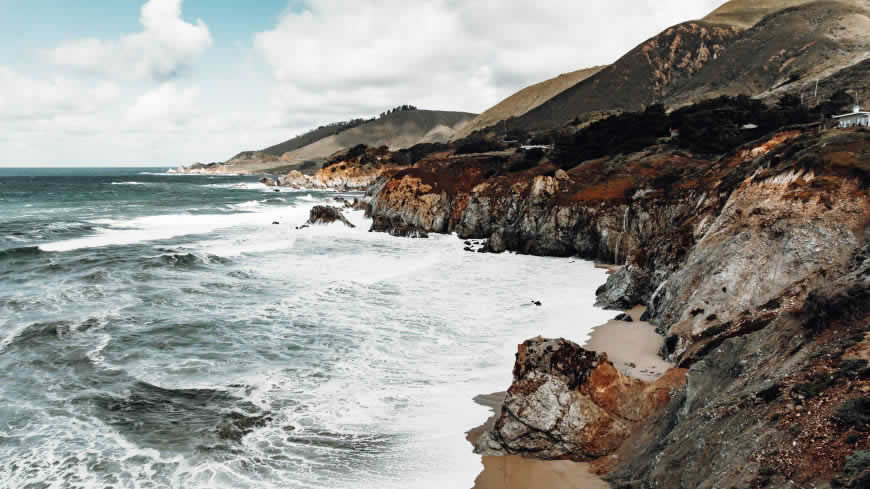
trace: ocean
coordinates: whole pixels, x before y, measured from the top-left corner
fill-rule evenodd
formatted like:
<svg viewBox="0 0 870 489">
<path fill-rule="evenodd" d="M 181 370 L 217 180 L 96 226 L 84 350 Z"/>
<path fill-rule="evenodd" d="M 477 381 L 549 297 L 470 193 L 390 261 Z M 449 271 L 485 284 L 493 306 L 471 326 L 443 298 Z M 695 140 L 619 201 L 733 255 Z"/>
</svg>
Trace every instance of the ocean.
<svg viewBox="0 0 870 489">
<path fill-rule="evenodd" d="M 583 260 L 469 253 L 456 235 L 414 240 L 367 232 L 370 224 L 360 211 L 344 211 L 356 228 L 336 224 L 300 229 L 312 206 L 357 195 L 268 189 L 254 177 L 169 175 L 152 168 L 0 169 L 0 488 L 101 488 L 469 488 L 482 467 L 464 434 L 491 414 L 472 398 L 508 388 L 517 344 L 538 334 L 584 342 L 591 328 L 614 315 L 593 306 L 595 289 L 605 281 L 606 273 Z"/>
</svg>

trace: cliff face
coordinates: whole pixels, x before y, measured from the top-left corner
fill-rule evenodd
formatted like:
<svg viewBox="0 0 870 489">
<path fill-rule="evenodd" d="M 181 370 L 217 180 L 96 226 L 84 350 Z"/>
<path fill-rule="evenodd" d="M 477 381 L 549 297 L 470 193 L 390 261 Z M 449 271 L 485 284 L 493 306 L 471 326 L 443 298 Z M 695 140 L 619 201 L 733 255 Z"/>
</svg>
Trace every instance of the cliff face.
<svg viewBox="0 0 870 489">
<path fill-rule="evenodd" d="M 557 256 L 575 255 L 626 265 L 599 290 L 599 303 L 613 308 L 648 303 L 648 316 L 666 337 L 662 353 L 688 371 L 686 387 L 679 389 L 667 408 L 622 440 L 591 450 L 586 439 L 558 438 L 549 449 L 519 443 L 530 423 L 512 424 L 511 409 L 546 405 L 517 399 L 502 416 L 505 421 L 487 438 L 500 450 L 543 454 L 547 457 L 586 459 L 609 452 L 617 456 L 603 466 L 614 480 L 635 487 L 756 487 L 773 480 L 820 481 L 838 477 L 852 451 L 870 448 L 862 399 L 870 392 L 866 362 L 854 362 L 856 351 L 869 351 L 870 275 L 868 257 L 870 158 L 867 130 L 815 132 L 799 129 L 782 131 L 712 160 L 659 145 L 638 153 L 587 161 L 564 173 L 547 164 L 519 172 L 510 172 L 512 156 L 503 154 L 464 156 L 436 155 L 381 182 L 371 204 L 375 230 L 389 230 L 393 225 L 425 232 L 456 232 L 463 238 L 488 239 L 488 249 Z M 573 409 L 596 409 L 586 400 L 562 401 L 557 394 L 557 425 Z M 537 393 L 515 374 L 519 391 Z M 846 486 L 860 479 L 860 471 L 841 480 Z M 554 373 L 543 368 L 536 375 L 550 379 Z"/>
</svg>

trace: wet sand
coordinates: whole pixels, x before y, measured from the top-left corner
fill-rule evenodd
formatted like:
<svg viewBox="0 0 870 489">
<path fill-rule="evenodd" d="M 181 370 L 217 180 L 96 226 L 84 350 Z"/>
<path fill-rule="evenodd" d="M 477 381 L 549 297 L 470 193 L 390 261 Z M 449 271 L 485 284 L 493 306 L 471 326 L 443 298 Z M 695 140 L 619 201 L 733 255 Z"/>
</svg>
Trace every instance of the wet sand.
<svg viewBox="0 0 870 489">
<path fill-rule="evenodd" d="M 612 486 L 591 472 L 591 464 L 566 461 L 546 461 L 513 456 L 492 457 L 486 456 L 481 458 L 484 468 L 476 480 L 473 489 L 607 489 Z M 663 337 L 655 332 L 655 327 L 646 322 L 641 322 L 640 318 L 646 308 L 639 306 L 625 312 L 632 316 L 633 322 L 612 320 L 593 329 L 588 340 L 583 346 L 587 349 L 607 353 L 610 361 L 623 373 L 648 381 L 657 380 L 671 365 L 656 355 L 663 342 Z M 496 393 L 476 397 L 475 401 L 492 409 L 497 414 L 506 393 Z M 497 418 L 494 414 L 485 424 L 468 432 L 468 438 L 472 445 L 482 433 L 490 428 Z M 614 317 L 619 313 L 614 310 Z"/>
<path fill-rule="evenodd" d="M 665 371 L 673 366 L 658 356 L 658 352 L 663 343 L 664 337 L 656 333 L 654 326 L 647 322 L 641 322 L 640 318 L 647 308 L 643 306 L 638 306 L 626 312 L 633 318 L 634 322 L 627 322 L 612 320 L 593 329 L 587 342 L 583 345 L 585 349 L 601 352 L 606 352 L 610 361 L 622 372 L 633 377 L 648 381 L 657 380 Z"/>
</svg>

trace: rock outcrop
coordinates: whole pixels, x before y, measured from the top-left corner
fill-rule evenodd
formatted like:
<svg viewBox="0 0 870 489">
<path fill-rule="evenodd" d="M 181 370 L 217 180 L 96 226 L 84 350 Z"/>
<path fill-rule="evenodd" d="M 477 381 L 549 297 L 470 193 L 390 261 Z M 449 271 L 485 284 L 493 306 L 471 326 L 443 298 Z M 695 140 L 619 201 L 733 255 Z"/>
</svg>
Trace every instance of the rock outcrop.
<svg viewBox="0 0 870 489">
<path fill-rule="evenodd" d="M 308 189 L 348 191 L 361 191 L 366 189 L 384 175 L 395 171 L 400 165 L 393 161 L 394 154 L 384 147 L 379 148 L 355 147 L 348 151 L 335 154 L 330 159 L 316 174 L 310 175 L 294 170 L 279 178 L 278 185 L 298 189 Z"/>
<path fill-rule="evenodd" d="M 354 228 L 355 226 L 342 214 L 341 210 L 331 206 L 325 206 L 319 205 L 311 208 L 309 220 L 305 223 L 308 225 L 324 225 L 336 222 L 340 222 L 344 224 L 348 227 Z"/>
<path fill-rule="evenodd" d="M 862 374 L 870 357 L 870 195 L 870 130 L 784 129 L 718 157 L 696 155 L 667 146 L 650 146 L 643 151 L 582 162 L 556 179 L 556 168 L 546 162 L 536 167 L 513 173 L 510 155 L 433 156 L 380 182 L 373 190 L 372 212 L 376 230 L 412 229 L 421 232 L 455 232 L 463 239 L 486 239 L 488 250 L 559 256 L 574 255 L 623 265 L 597 293 L 600 305 L 623 308 L 640 302 L 649 306 L 646 316 L 665 337 L 662 354 L 687 371 L 685 388 L 676 387 L 665 406 L 644 400 L 657 408 L 637 417 L 625 415 L 611 404 L 601 405 L 588 388 L 614 399 L 637 398 L 646 386 L 616 376 L 611 383 L 588 384 L 608 369 L 602 356 L 569 348 L 577 358 L 589 359 L 578 375 L 555 362 L 543 339 L 528 343 L 508 399 L 497 425 L 477 447 L 485 452 L 586 460 L 610 453 L 599 466 L 618 487 L 755 487 L 784 485 L 788 480 L 823 487 L 835 478 L 851 485 L 861 473 L 845 471 L 847 457 L 870 446 L 861 415 L 850 415 L 870 392 L 870 375 Z M 597 426 L 608 428 L 597 436 L 583 434 Z"/>
<path fill-rule="evenodd" d="M 649 383 L 622 375 L 607 359 L 606 354 L 587 351 L 570 341 L 535 338 L 520 345 L 514 370 L 514 379 L 492 430 L 483 434 L 476 445 L 477 452 L 486 455 L 521 454 L 548 459 L 592 460 L 612 453 L 629 437 L 636 425 L 665 408 L 676 390 L 681 389 L 685 381 L 685 372 L 674 368 L 656 382 Z"/>
</svg>

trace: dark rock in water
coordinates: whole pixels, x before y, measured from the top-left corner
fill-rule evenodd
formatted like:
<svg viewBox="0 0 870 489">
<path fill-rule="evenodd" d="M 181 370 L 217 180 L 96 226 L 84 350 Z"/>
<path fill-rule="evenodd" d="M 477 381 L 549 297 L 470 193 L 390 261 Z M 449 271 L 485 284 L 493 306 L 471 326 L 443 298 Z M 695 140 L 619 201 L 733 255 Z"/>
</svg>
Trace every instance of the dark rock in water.
<svg viewBox="0 0 870 489">
<path fill-rule="evenodd" d="M 281 223 L 277 221 L 275 221 L 271 223 L 274 225 L 278 225 Z"/>
<path fill-rule="evenodd" d="M 272 191 L 277 192 L 279 192 L 280 194 L 281 190 L 279 189 L 275 189 Z"/>
<path fill-rule="evenodd" d="M 536 301 L 534 300 L 530 302 L 536 306 L 542 306 L 542 302 L 540 301 Z"/>
<path fill-rule="evenodd" d="M 217 429 L 217 434 L 220 439 L 238 442 L 246 435 L 251 433 L 255 429 L 265 426 L 272 418 L 270 414 L 266 414 L 257 416 L 249 416 L 236 412 L 232 412 L 226 416 Z"/>
<path fill-rule="evenodd" d="M 337 221 L 344 223 L 347 226 L 352 228 L 356 227 L 351 222 L 347 220 L 339 209 L 329 206 L 315 206 L 310 212 L 310 216 L 308 221 L 306 224 L 310 225 L 325 224 L 330 224 Z"/>
<path fill-rule="evenodd" d="M 305 224 L 304 225 L 296 227 L 296 230 L 302 230 L 310 227 L 309 225 Z"/>
<path fill-rule="evenodd" d="M 633 322 L 633 321 L 632 317 L 628 314 L 627 313 L 623 313 L 618 315 L 613 319 L 617 321 L 629 322 Z"/>
<path fill-rule="evenodd" d="M 467 246 L 471 246 L 472 244 L 472 242 L 470 241 L 466 241 L 463 243 Z"/>
<path fill-rule="evenodd" d="M 406 224 L 401 217 L 395 216 L 390 217 L 382 216 L 378 216 L 373 219 L 370 231 L 375 232 L 385 232 L 396 237 L 421 238 L 428 238 L 428 233 L 414 226 Z"/>
<path fill-rule="evenodd" d="M 259 182 L 269 187 L 274 187 L 278 185 L 277 181 L 269 177 L 265 177 L 259 180 Z"/>
<path fill-rule="evenodd" d="M 368 214 L 370 210 L 370 206 L 369 202 L 355 198 L 349 206 L 351 208 L 354 210 L 360 210 L 364 211 Z"/>
<path fill-rule="evenodd" d="M 472 247 L 468 246 L 467 245 L 464 249 L 464 251 L 470 252 L 474 252 L 474 249 Z"/>
</svg>

